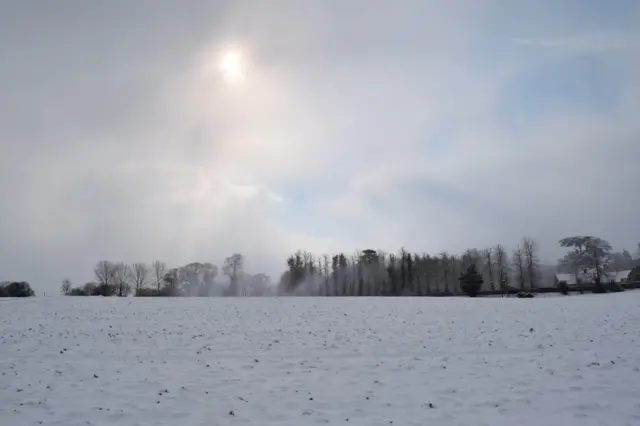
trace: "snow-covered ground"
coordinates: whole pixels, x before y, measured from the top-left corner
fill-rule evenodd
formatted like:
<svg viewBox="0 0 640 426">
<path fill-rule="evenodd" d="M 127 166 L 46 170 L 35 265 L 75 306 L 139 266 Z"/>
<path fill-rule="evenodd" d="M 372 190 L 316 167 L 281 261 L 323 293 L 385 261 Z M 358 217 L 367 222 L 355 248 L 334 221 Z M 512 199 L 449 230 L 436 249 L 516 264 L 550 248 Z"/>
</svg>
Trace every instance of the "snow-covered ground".
<svg viewBox="0 0 640 426">
<path fill-rule="evenodd" d="M 607 425 L 640 425 L 640 290 L 621 294 L 543 298 L 539 299 L 391 298 L 184 299 L 50 298 L 0 301 L 0 424 L 10 426 L 33 425 L 292 425 L 301 426 L 323 424 L 376 425 Z"/>
</svg>

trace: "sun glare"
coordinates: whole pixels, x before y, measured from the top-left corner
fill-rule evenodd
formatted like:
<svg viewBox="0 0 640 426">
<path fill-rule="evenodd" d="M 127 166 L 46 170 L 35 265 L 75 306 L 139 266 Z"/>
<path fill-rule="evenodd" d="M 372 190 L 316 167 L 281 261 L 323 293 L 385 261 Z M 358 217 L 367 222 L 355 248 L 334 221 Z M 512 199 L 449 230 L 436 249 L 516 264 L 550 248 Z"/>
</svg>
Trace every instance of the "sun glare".
<svg viewBox="0 0 640 426">
<path fill-rule="evenodd" d="M 219 68 L 225 81 L 229 83 L 236 83 L 244 79 L 244 63 L 242 54 L 237 51 L 229 51 L 224 54 L 221 59 L 219 64 Z"/>
</svg>

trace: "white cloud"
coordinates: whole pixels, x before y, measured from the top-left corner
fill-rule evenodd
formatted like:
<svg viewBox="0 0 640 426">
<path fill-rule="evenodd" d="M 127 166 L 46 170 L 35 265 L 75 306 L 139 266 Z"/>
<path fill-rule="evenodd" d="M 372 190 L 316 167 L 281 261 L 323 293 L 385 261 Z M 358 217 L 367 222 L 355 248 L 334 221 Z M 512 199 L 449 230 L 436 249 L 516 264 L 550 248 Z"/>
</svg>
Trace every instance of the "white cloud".
<svg viewBox="0 0 640 426">
<path fill-rule="evenodd" d="M 513 41 L 519 45 L 533 47 L 555 49 L 567 52 L 582 54 L 604 53 L 617 52 L 631 52 L 640 50 L 640 34 L 627 32 L 607 33 L 603 33 L 605 32 L 575 36 L 571 36 L 543 39 L 517 38 Z"/>
</svg>

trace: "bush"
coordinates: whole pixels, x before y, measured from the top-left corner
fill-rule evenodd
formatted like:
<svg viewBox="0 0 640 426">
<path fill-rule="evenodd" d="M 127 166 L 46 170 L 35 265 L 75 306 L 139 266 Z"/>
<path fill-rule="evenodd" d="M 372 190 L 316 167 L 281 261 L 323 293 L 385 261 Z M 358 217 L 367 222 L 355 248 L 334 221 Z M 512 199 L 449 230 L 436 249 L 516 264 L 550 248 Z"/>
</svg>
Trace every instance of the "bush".
<svg viewBox="0 0 640 426">
<path fill-rule="evenodd" d="M 559 291 L 564 295 L 568 295 L 569 293 L 569 287 L 567 282 L 565 281 L 560 281 L 557 286 Z"/>
<path fill-rule="evenodd" d="M 77 288 L 72 288 L 68 294 L 66 295 L 73 296 L 86 296 L 88 295 L 82 287 L 75 287 Z"/>
<path fill-rule="evenodd" d="M 135 295 L 137 297 L 155 297 L 159 296 L 159 293 L 157 289 L 149 288 L 142 288 L 137 291 Z"/>
<path fill-rule="evenodd" d="M 606 286 L 601 283 L 595 283 L 594 287 L 592 291 L 593 293 L 597 294 L 601 294 L 606 293 L 607 289 Z"/>
<path fill-rule="evenodd" d="M 165 297 L 179 297 L 184 296 L 184 292 L 179 288 L 177 286 L 169 285 L 165 285 L 160 291 L 158 295 L 158 296 Z"/>
<path fill-rule="evenodd" d="M 3 291 L 0 291 L 0 297 L 32 297 L 36 295 L 27 282 L 12 282 L 3 286 L 1 286 Z"/>
<path fill-rule="evenodd" d="M 609 291 L 614 292 L 623 292 L 624 290 L 619 283 L 618 283 L 614 281 L 610 281 L 609 286 Z"/>
<path fill-rule="evenodd" d="M 180 297 L 186 295 L 178 287 L 167 285 L 163 287 L 159 291 L 155 288 L 143 288 L 138 291 L 135 295 L 137 297 Z"/>
<path fill-rule="evenodd" d="M 100 284 L 102 285 L 97 285 L 92 291 L 90 295 L 103 296 L 107 297 L 116 295 L 117 294 L 115 285 L 105 284 Z M 90 285 L 88 283 L 86 286 Z M 86 288 L 85 291 L 87 291 Z"/>
<path fill-rule="evenodd" d="M 460 284 L 462 291 L 470 297 L 476 297 L 480 290 L 483 284 L 483 280 L 482 276 L 478 273 L 474 264 L 473 264 L 468 267 L 466 272 L 459 278 Z"/>
</svg>

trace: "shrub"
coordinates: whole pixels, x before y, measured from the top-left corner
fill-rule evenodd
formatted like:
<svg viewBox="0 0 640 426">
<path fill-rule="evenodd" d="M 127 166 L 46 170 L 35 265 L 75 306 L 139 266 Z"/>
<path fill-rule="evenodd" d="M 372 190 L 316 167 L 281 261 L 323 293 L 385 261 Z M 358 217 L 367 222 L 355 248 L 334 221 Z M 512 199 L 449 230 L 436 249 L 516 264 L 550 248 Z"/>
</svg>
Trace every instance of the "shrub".
<svg viewBox="0 0 640 426">
<path fill-rule="evenodd" d="M 98 295 L 97 290 L 98 285 L 96 283 L 92 282 L 88 282 L 81 288 L 82 290 L 83 295 L 87 296 L 91 296 Z"/>
<path fill-rule="evenodd" d="M 564 295 L 568 295 L 569 293 L 569 287 L 567 282 L 565 281 L 560 281 L 557 286 L 559 291 Z"/>
<path fill-rule="evenodd" d="M 32 297 L 36 295 L 27 282 L 11 282 L 11 283 L 4 285 L 0 293 L 0 297 Z"/>
<path fill-rule="evenodd" d="M 157 289 L 151 288 L 141 288 L 136 292 L 135 296 L 138 297 L 155 297 L 159 296 L 159 293 Z"/>
<path fill-rule="evenodd" d="M 116 289 L 115 285 L 107 284 L 103 284 L 95 286 L 90 294 L 90 295 L 105 296 L 107 297 L 116 295 Z M 86 286 L 90 285 L 88 283 Z M 87 291 L 86 288 L 85 291 Z"/>
<path fill-rule="evenodd" d="M 623 292 L 624 290 L 619 283 L 618 283 L 614 281 L 610 281 L 609 286 L 609 291 L 614 292 Z"/>
<path fill-rule="evenodd" d="M 461 287 L 462 291 L 470 297 L 476 297 L 481 288 L 484 281 L 481 275 L 477 273 L 476 266 L 473 264 L 467 268 L 467 270 L 459 279 L 461 283 Z"/>
<path fill-rule="evenodd" d="M 82 287 L 74 287 L 76 288 L 72 288 L 67 295 L 72 296 L 86 296 L 88 295 Z"/>
<path fill-rule="evenodd" d="M 605 285 L 600 282 L 601 283 L 596 282 L 592 291 L 593 293 L 597 294 L 601 294 L 606 293 L 607 289 Z"/>
<path fill-rule="evenodd" d="M 180 297 L 184 295 L 184 294 L 180 288 L 176 286 L 172 285 L 165 285 L 160 291 L 158 295 L 158 296 L 165 297 Z"/>
</svg>

